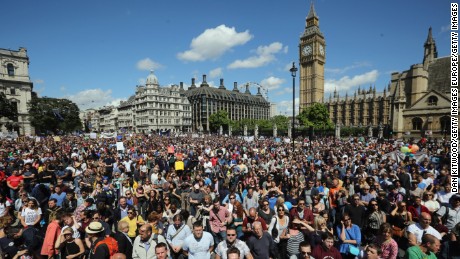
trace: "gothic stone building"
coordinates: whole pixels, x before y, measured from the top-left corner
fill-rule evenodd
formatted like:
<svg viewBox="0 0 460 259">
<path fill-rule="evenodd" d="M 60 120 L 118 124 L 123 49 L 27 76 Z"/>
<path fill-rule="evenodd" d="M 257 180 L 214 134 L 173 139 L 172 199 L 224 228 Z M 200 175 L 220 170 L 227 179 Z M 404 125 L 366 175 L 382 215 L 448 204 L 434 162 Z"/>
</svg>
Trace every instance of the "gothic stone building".
<svg viewBox="0 0 460 259">
<path fill-rule="evenodd" d="M 376 127 L 380 124 L 393 132 L 393 136 L 399 138 L 405 135 L 415 137 L 427 136 L 440 137 L 445 136 L 450 130 L 450 104 L 449 57 L 437 57 L 436 44 L 430 27 L 427 39 L 424 45 L 423 60 L 421 64 L 412 65 L 408 70 L 391 74 L 391 83 L 381 92 L 377 92 L 375 85 L 367 89 L 360 89 L 351 95 L 340 96 L 336 91 L 328 100 L 324 101 L 324 66 L 326 57 L 325 48 L 325 38 L 319 27 L 319 20 L 312 3 L 306 21 L 305 31 L 300 39 L 299 50 L 300 72 L 300 110 L 308 107 L 315 103 L 324 103 L 327 107 L 332 121 L 336 124 L 351 127 Z"/>
<path fill-rule="evenodd" d="M 244 93 L 239 91 L 237 84 L 235 81 L 233 90 L 227 90 L 222 79 L 220 79 L 220 84 L 218 88 L 209 86 L 206 80 L 206 75 L 203 75 L 203 80 L 198 88 L 195 84 L 195 80 L 193 77 L 191 85 L 185 93 L 191 105 L 192 113 L 192 131 L 210 131 L 209 117 L 221 109 L 227 112 L 230 120 L 238 121 L 245 118 L 258 120 L 261 119 L 268 119 L 270 115 L 270 103 L 262 96 L 259 86 L 257 95 L 252 95 L 249 89 L 249 85 L 246 85 L 246 90 Z"/>
</svg>

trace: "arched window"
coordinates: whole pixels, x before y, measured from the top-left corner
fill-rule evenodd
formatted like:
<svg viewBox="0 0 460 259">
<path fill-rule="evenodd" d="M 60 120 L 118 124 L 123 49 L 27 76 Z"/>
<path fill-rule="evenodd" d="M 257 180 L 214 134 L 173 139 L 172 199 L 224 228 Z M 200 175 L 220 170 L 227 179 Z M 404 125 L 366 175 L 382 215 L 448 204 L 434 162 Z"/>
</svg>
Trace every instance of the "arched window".
<svg viewBox="0 0 460 259">
<path fill-rule="evenodd" d="M 412 130 L 420 130 L 422 129 L 423 121 L 421 118 L 417 117 L 412 119 Z"/>
<path fill-rule="evenodd" d="M 437 106 L 438 98 L 435 96 L 430 96 L 428 99 L 428 106 Z"/>
<path fill-rule="evenodd" d="M 450 132 L 451 128 L 451 120 L 449 116 L 444 116 L 440 118 L 441 131 L 445 132 L 447 132 L 445 133 Z"/>
<path fill-rule="evenodd" d="M 14 67 L 12 63 L 8 63 L 7 66 L 7 72 L 9 76 L 14 76 Z"/>
</svg>

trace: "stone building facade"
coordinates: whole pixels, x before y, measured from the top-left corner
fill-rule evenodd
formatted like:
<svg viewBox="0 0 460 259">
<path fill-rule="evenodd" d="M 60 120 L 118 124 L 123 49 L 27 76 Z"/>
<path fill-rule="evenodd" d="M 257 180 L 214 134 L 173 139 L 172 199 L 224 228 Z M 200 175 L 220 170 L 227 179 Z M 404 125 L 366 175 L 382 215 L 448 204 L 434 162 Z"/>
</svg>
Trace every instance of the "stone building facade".
<svg viewBox="0 0 460 259">
<path fill-rule="evenodd" d="M 146 80 L 146 84 L 137 86 L 134 95 L 130 96 L 127 101 L 122 101 L 119 106 L 102 107 L 93 111 L 85 111 L 84 120 L 90 123 L 92 131 L 116 131 L 145 133 L 166 131 L 175 132 L 191 132 L 191 110 L 189 102 L 186 96 L 184 95 L 185 91 L 183 85 L 179 86 L 175 85 L 169 86 L 160 86 L 158 80 L 152 70 Z"/>
<path fill-rule="evenodd" d="M 436 44 L 430 27 L 423 49 L 423 63 L 412 65 L 408 70 L 391 74 L 391 83 L 378 93 L 375 85 L 365 89 L 360 88 L 352 94 L 339 95 L 336 91 L 325 100 L 324 93 L 324 66 L 326 57 L 325 48 L 325 39 L 319 28 L 319 20 L 312 3 L 306 21 L 305 31 L 300 39 L 299 50 L 300 72 L 300 110 L 308 107 L 314 103 L 323 103 L 327 106 L 332 122 L 343 126 L 354 127 L 383 127 L 394 137 L 400 138 L 404 136 L 418 137 L 447 137 L 450 130 L 450 104 L 449 57 L 442 57 L 438 58 Z"/>
<path fill-rule="evenodd" d="M 27 50 L 24 48 L 19 48 L 19 51 L 3 49 L 0 49 L 0 90 L 5 94 L 7 99 L 11 101 L 17 108 L 18 114 L 18 118 L 11 121 L 6 118 L 0 118 L 1 129 L 2 133 L 7 131 L 6 126 L 8 124 L 12 125 L 14 131 L 15 131 L 20 135 L 27 135 L 36 134 L 30 122 L 28 105 L 32 97 L 33 84 L 29 75 L 29 58 L 27 54 Z"/>
<path fill-rule="evenodd" d="M 185 93 L 191 105 L 192 117 L 192 131 L 210 131 L 210 124 L 209 120 L 210 116 L 218 111 L 223 110 L 227 112 L 230 120 L 237 121 L 245 118 L 258 120 L 261 119 L 269 119 L 270 115 L 270 103 L 262 96 L 259 86 L 258 93 L 254 95 L 249 91 L 249 85 L 246 85 L 246 89 L 244 93 L 239 91 L 237 83 L 235 81 L 233 90 L 227 90 L 224 84 L 224 80 L 220 78 L 220 84 L 217 88 L 209 86 L 206 80 L 206 75 L 203 75 L 203 80 L 198 88 L 195 84 L 195 79 L 192 77 L 191 85 Z"/>
</svg>

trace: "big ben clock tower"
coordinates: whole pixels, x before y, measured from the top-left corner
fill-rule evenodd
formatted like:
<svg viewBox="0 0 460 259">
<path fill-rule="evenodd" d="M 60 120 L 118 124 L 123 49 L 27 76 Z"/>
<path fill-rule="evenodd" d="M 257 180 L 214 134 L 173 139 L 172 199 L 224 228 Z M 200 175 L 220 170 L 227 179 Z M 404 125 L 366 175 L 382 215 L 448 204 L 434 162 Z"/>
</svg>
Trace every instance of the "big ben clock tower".
<svg viewBox="0 0 460 259">
<path fill-rule="evenodd" d="M 323 103 L 324 93 L 324 67 L 326 55 L 325 48 L 325 40 L 323 35 L 319 28 L 319 20 L 316 14 L 313 3 L 312 3 L 307 17 L 305 30 L 300 39 L 299 50 L 300 72 L 300 110 L 305 109 L 315 103 Z"/>
</svg>

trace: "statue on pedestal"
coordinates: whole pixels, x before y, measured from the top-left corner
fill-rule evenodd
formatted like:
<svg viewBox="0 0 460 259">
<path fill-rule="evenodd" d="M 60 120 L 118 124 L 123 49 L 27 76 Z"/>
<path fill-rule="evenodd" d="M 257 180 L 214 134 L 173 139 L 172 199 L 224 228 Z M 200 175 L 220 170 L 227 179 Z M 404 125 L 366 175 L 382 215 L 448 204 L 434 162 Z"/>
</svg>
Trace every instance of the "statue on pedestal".
<svg viewBox="0 0 460 259">
<path fill-rule="evenodd" d="M 229 131 L 228 135 L 231 136 L 232 136 L 232 127 L 233 126 L 229 125 L 229 130 L 227 131 Z"/>
<path fill-rule="evenodd" d="M 255 126 L 254 135 L 255 139 L 258 139 L 259 131 L 258 133 L 259 129 L 257 123 Z"/>
<path fill-rule="evenodd" d="M 290 122 L 288 122 L 288 138 L 292 138 L 292 123 Z"/>
<path fill-rule="evenodd" d="M 247 136 L 247 125 L 244 125 L 244 130 L 243 135 L 246 136 Z"/>
<path fill-rule="evenodd" d="M 277 126 L 278 125 L 274 124 L 273 131 L 273 137 L 275 137 L 276 139 L 277 135 Z"/>
</svg>

